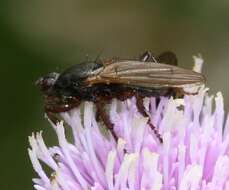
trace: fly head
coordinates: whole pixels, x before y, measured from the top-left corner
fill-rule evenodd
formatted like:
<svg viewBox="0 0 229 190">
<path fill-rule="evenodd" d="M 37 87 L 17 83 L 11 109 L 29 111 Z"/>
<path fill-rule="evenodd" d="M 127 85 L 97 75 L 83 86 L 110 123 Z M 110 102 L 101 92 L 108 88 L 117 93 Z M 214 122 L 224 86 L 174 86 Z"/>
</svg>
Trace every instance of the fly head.
<svg viewBox="0 0 229 190">
<path fill-rule="evenodd" d="M 36 84 L 44 95 L 48 95 L 52 93 L 52 89 L 60 74 L 58 73 L 53 72 L 51 73 L 50 73 L 38 79 L 35 84 Z"/>
</svg>

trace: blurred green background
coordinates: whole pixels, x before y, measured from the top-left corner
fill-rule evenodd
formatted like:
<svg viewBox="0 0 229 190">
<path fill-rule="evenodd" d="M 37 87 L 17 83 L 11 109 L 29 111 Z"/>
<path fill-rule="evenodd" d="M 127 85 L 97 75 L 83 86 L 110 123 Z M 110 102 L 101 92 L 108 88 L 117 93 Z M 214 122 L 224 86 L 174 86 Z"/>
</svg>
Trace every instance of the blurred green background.
<svg viewBox="0 0 229 190">
<path fill-rule="evenodd" d="M 177 54 L 180 66 L 187 68 L 192 68 L 192 55 L 201 53 L 205 60 L 204 71 L 208 81 L 207 83 L 213 93 L 220 90 L 224 94 L 226 106 L 229 106 L 229 90 L 228 86 L 229 56 L 229 1 L 223 0 L 219 1 L 197 0 L 188 1 L 180 0 L 167 1 L 163 0 L 159 1 L 147 0 L 137 1 L 133 0 L 125 1 L 83 1 L 71 0 L 67 1 L 53 0 L 0 0 L 0 35 L 1 91 L 1 118 L 0 149 L 1 153 L 0 160 L 0 189 L 33 189 L 31 179 L 35 176 L 27 154 L 28 143 L 27 138 L 33 131 L 46 130 L 44 135 L 47 140 L 54 134 L 43 116 L 42 99 L 39 92 L 34 85 L 34 81 L 39 77 L 51 71 L 59 72 L 70 65 L 77 63 L 86 59 L 86 55 L 93 59 L 102 52 L 102 57 L 108 57 L 117 56 L 125 58 L 135 57 L 145 50 L 150 50 L 156 54 L 166 50 L 172 50 Z"/>
</svg>

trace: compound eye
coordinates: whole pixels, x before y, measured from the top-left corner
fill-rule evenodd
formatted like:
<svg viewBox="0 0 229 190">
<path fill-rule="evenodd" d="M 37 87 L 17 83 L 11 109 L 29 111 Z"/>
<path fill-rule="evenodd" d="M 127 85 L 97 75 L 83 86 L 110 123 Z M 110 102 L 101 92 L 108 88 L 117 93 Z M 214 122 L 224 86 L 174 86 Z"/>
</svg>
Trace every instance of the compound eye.
<svg viewBox="0 0 229 190">
<path fill-rule="evenodd" d="M 44 79 L 44 82 L 47 87 L 53 86 L 56 80 L 52 78 L 47 78 L 49 79 Z"/>
</svg>

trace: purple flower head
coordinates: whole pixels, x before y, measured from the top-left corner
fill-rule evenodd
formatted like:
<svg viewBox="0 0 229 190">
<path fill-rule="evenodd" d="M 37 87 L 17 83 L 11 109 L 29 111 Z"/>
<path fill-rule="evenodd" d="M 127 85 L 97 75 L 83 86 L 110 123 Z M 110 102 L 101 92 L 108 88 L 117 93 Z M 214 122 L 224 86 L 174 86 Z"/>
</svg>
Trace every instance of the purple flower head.
<svg viewBox="0 0 229 190">
<path fill-rule="evenodd" d="M 71 144 L 65 135 L 65 128 L 62 121 L 56 125 L 52 125 L 58 138 L 59 145 L 52 147 L 47 147 L 43 140 L 41 132 L 32 135 L 29 139 L 30 144 L 29 155 L 35 171 L 38 175 L 38 178 L 33 179 L 35 189 L 40 190 L 229 190 L 229 116 L 225 121 L 224 116 L 223 99 L 221 93 L 217 93 L 216 97 L 209 96 L 206 88 L 202 87 L 197 95 L 186 96 L 182 99 L 177 99 L 161 97 L 157 107 L 155 98 L 145 98 L 144 104 L 146 109 L 150 116 L 150 120 L 158 129 L 163 138 L 163 144 L 160 143 L 147 123 L 148 118 L 142 116 L 137 110 L 134 98 L 121 103 L 115 100 L 111 104 L 109 112 L 110 119 L 114 124 L 114 128 L 115 132 L 119 138 L 117 143 L 110 133 L 104 130 L 101 124 L 96 121 L 92 103 L 85 102 L 83 115 L 78 108 L 68 112 L 62 113 L 62 117 L 65 123 L 71 128 L 74 140 Z M 44 163 L 53 170 L 51 175 L 46 173 L 41 163 Z M 213 104 L 215 101 L 215 108 L 213 111 Z"/>
</svg>

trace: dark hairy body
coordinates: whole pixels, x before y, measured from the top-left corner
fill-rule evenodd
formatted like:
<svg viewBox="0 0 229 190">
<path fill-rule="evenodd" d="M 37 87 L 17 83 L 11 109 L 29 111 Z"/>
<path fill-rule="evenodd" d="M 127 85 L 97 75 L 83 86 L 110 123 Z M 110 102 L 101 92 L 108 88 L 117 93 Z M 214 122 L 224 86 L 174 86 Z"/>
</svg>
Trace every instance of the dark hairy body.
<svg viewBox="0 0 229 190">
<path fill-rule="evenodd" d="M 44 95 L 45 107 L 45 111 L 50 119 L 54 122 L 56 122 L 55 114 L 68 111 L 75 107 L 78 107 L 82 101 L 90 101 L 95 103 L 97 110 L 97 114 L 111 132 L 116 141 L 118 138 L 113 129 L 113 125 L 109 119 L 104 109 L 105 105 L 111 102 L 113 98 L 123 101 L 132 97 L 136 97 L 136 104 L 139 111 L 142 115 L 146 117 L 148 116 L 143 105 L 143 99 L 146 97 L 175 96 L 178 92 L 182 94 L 184 86 L 191 85 L 198 85 L 203 84 L 205 79 L 201 74 L 188 70 L 183 69 L 175 66 L 177 62 L 176 56 L 170 52 L 166 52 L 155 58 L 149 52 L 145 52 L 138 60 L 118 60 L 114 59 L 85 63 L 77 64 L 69 68 L 60 74 L 56 73 L 51 73 L 39 79 L 37 83 Z M 162 142 L 162 138 L 155 127 L 149 120 L 148 123 L 160 142 Z"/>
</svg>

